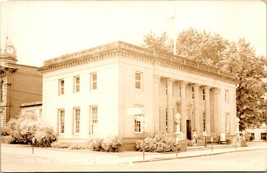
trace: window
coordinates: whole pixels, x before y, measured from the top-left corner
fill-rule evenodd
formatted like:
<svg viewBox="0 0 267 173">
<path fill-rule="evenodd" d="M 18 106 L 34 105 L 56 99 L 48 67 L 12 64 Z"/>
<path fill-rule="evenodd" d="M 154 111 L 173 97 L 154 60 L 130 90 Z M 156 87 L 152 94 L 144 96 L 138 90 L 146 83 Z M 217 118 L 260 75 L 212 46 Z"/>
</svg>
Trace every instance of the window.
<svg viewBox="0 0 267 173">
<path fill-rule="evenodd" d="M 251 133 L 250 139 L 251 141 L 255 139 L 255 134 L 253 133 Z"/>
<path fill-rule="evenodd" d="M 181 97 L 181 84 L 179 87 L 179 97 Z"/>
<path fill-rule="evenodd" d="M 165 126 L 166 124 L 165 130 L 166 128 L 166 132 L 168 132 L 168 109 L 166 107 L 165 113 L 166 111 L 165 116 L 166 114 L 166 120 L 165 118 L 166 123 Z"/>
<path fill-rule="evenodd" d="M 63 95 L 64 93 L 64 79 L 59 79 L 58 84 L 58 95 Z"/>
<path fill-rule="evenodd" d="M 203 96 L 203 100 L 205 100 L 205 89 L 202 89 Z"/>
<path fill-rule="evenodd" d="M 267 140 L 266 135 L 267 133 L 261 133 L 261 140 Z"/>
<path fill-rule="evenodd" d="M 0 86 L 0 102 L 4 101 L 3 100 L 4 90 L 4 81 L 1 81 Z"/>
<path fill-rule="evenodd" d="M 230 114 L 229 113 L 225 113 L 225 132 L 228 133 L 230 132 Z"/>
<path fill-rule="evenodd" d="M 228 103 L 229 103 L 229 90 L 225 90 L 225 102 Z"/>
<path fill-rule="evenodd" d="M 59 121 L 58 126 L 58 132 L 60 133 L 64 133 L 64 129 L 65 125 L 64 127 L 65 119 L 65 110 L 63 109 L 59 109 L 58 112 L 58 123 Z"/>
<path fill-rule="evenodd" d="M 97 73 L 91 73 L 90 76 L 90 82 L 91 84 L 90 89 L 92 90 L 96 90 L 97 88 Z"/>
<path fill-rule="evenodd" d="M 143 132 L 143 122 L 144 124 L 143 120 L 144 120 L 143 114 L 138 114 L 134 115 L 134 132 L 139 133 Z M 141 108 L 143 112 L 143 106 L 141 105 L 136 105 L 133 107 L 137 108 Z"/>
<path fill-rule="evenodd" d="M 142 132 L 141 124 L 142 120 L 141 122 L 141 116 L 136 116 L 135 119 L 135 132 Z"/>
<path fill-rule="evenodd" d="M 168 95 L 168 83 L 166 82 L 165 88 L 165 92 L 167 92 L 164 94 Z"/>
<path fill-rule="evenodd" d="M 135 88 L 138 89 L 142 89 L 142 73 L 140 72 L 136 72 L 135 75 Z"/>
<path fill-rule="evenodd" d="M 74 84 L 73 89 L 74 87 L 74 93 L 81 91 L 80 90 L 80 76 L 74 76 L 73 81 L 74 81 L 73 86 Z"/>
<path fill-rule="evenodd" d="M 74 111 L 74 133 L 79 133 L 80 131 L 80 108 L 74 108 L 73 113 Z"/>
<path fill-rule="evenodd" d="M 203 114 L 203 131 L 206 131 L 206 116 L 204 111 Z"/>
<path fill-rule="evenodd" d="M 194 87 L 192 87 L 192 99 L 194 99 Z"/>
<path fill-rule="evenodd" d="M 98 107 L 96 106 L 91 106 L 90 109 L 90 115 L 91 115 L 89 124 L 90 124 L 89 134 L 95 134 L 97 133 L 98 123 Z"/>
</svg>

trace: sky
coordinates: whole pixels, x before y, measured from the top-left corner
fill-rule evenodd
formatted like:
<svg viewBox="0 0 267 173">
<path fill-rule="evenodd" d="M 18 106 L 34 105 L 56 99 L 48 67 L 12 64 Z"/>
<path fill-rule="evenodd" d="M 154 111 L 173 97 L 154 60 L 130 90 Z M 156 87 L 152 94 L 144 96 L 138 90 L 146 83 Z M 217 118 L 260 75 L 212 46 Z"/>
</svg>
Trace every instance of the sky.
<svg viewBox="0 0 267 173">
<path fill-rule="evenodd" d="M 1 45 L 2 51 L 6 41 L 6 37 L 16 46 L 18 63 L 27 65 L 38 66 L 42 66 L 44 61 L 50 59 L 63 55 L 91 48 L 100 45 L 120 40 L 137 45 L 143 45 L 143 36 L 151 32 L 158 34 L 165 32 L 171 37 L 191 27 L 200 30 L 219 34 L 223 37 L 232 41 L 236 41 L 240 38 L 245 38 L 255 50 L 257 55 L 262 55 L 266 56 L 266 42 L 267 37 L 266 32 L 266 1 L 245 1 L 241 0 L 237 1 L 189 1 L 128 1 L 6 1 L 0 0 L 0 25 Z M 175 20 L 171 23 L 169 19 L 175 15 Z"/>
</svg>

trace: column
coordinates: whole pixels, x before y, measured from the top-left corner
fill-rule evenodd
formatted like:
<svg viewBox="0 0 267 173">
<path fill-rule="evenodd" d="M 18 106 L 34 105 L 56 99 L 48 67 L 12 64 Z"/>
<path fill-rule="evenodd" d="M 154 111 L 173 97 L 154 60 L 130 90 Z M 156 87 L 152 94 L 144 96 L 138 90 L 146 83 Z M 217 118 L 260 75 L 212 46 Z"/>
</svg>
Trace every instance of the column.
<svg viewBox="0 0 267 173">
<path fill-rule="evenodd" d="M 205 126 L 206 124 L 205 128 L 208 135 L 210 134 L 210 122 L 211 124 L 210 119 L 211 119 L 210 116 L 210 87 L 206 86 L 205 86 L 204 90 L 205 88 L 205 113 L 206 119 Z"/>
<path fill-rule="evenodd" d="M 160 132 L 160 116 L 159 107 L 160 109 L 159 104 L 159 97 L 160 81 L 160 76 L 154 75 L 154 128 L 156 132 Z"/>
<path fill-rule="evenodd" d="M 174 132 L 173 125 L 174 125 L 173 108 L 173 104 L 172 100 L 173 96 L 173 84 L 174 80 L 172 79 L 167 79 L 167 116 L 168 114 L 167 121 L 168 119 L 167 124 L 168 124 L 167 131 L 167 132 L 172 133 Z"/>
<path fill-rule="evenodd" d="M 180 85 L 181 83 L 181 130 L 185 135 L 186 133 L 186 92 L 187 82 L 183 81 L 181 81 Z"/>
<path fill-rule="evenodd" d="M 194 125 L 194 129 L 198 134 L 200 131 L 200 122 L 199 115 L 200 117 L 199 108 L 200 103 L 199 100 L 200 102 L 199 97 L 199 85 L 197 84 L 195 84 L 193 85 L 194 89 L 194 122 L 195 120 Z"/>
<path fill-rule="evenodd" d="M 218 88 L 212 88 L 214 95 L 214 110 L 213 114 L 214 118 L 214 130 L 215 134 L 218 134 L 220 131 L 220 117 L 219 119 L 220 115 L 220 98 L 219 100 L 220 89 Z"/>
</svg>

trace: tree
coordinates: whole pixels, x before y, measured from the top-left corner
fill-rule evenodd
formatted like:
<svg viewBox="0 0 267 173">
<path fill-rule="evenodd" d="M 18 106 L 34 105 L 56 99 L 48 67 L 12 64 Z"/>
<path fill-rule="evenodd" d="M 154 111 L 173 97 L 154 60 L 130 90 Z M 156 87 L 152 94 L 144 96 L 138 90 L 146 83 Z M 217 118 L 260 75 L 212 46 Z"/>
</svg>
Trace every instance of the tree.
<svg viewBox="0 0 267 173">
<path fill-rule="evenodd" d="M 177 38 L 177 54 L 184 57 L 192 59 L 200 63 L 213 66 L 218 68 L 222 71 L 228 71 L 233 75 L 237 82 L 236 96 L 237 108 L 237 115 L 240 119 L 240 130 L 253 126 L 258 126 L 263 122 L 267 122 L 266 113 L 266 108 L 262 105 L 263 103 L 261 98 L 267 90 L 262 79 L 265 77 L 264 64 L 266 67 L 266 62 L 265 57 L 260 57 L 256 56 L 255 52 L 248 42 L 244 39 L 240 39 L 236 42 L 225 39 L 218 34 L 201 31 L 191 28 L 180 33 Z M 150 33 L 149 35 L 145 36 L 146 40 L 144 40 L 146 46 L 158 49 L 170 50 L 170 45 L 166 44 L 166 40 L 168 40 L 166 33 L 159 36 Z"/>
<path fill-rule="evenodd" d="M 159 36 L 152 32 L 150 32 L 150 33 L 144 36 L 144 42 L 145 46 L 151 49 L 158 51 L 164 51 L 170 53 L 172 52 L 173 45 L 173 41 L 169 39 L 166 32 L 163 33 Z"/>
<path fill-rule="evenodd" d="M 237 47 L 237 55 L 234 56 L 238 58 L 236 63 L 229 64 L 229 68 L 235 76 L 238 82 L 238 85 L 236 90 L 237 98 L 237 114 L 240 119 L 240 128 L 243 129 L 253 126 L 259 127 L 262 123 L 267 121 L 266 116 L 266 111 L 264 114 L 264 110 L 262 106 L 263 103 L 261 98 L 267 91 L 264 83 L 262 79 L 267 77 L 264 68 L 266 64 L 266 60 L 262 57 L 256 56 L 254 51 L 248 42 L 244 39 L 238 39 L 240 40 L 236 43 Z"/>
</svg>

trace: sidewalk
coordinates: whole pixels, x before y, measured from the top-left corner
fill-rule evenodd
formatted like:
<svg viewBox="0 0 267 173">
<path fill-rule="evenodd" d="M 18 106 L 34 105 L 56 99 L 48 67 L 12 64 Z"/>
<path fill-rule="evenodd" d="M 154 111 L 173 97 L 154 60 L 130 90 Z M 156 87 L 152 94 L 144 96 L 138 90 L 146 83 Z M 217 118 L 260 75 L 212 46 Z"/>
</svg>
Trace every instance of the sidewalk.
<svg viewBox="0 0 267 173">
<path fill-rule="evenodd" d="M 135 163 L 147 161 L 166 160 L 171 159 L 190 158 L 193 157 L 205 156 L 219 154 L 233 152 L 245 151 L 252 150 L 263 149 L 267 149 L 267 142 L 263 143 L 258 143 L 257 145 L 249 143 L 246 147 L 237 147 L 234 145 L 212 145 L 214 146 L 209 145 L 206 147 L 188 147 L 186 152 L 179 152 L 176 156 L 176 153 L 168 154 L 164 154 L 156 156 L 147 156 L 146 155 L 145 160 L 141 160 L 141 158 L 134 160 L 133 163 Z"/>
<path fill-rule="evenodd" d="M 143 152 L 129 151 L 115 153 L 105 152 L 97 152 L 86 150 L 72 150 L 64 149 L 46 148 L 42 148 L 34 147 L 34 155 L 32 152 L 32 147 L 29 145 L 1 144 L 1 153 L 16 154 L 24 155 L 25 156 L 29 156 L 33 158 L 37 161 L 49 160 L 49 162 L 53 161 L 55 163 L 82 164 L 88 165 L 89 164 L 128 164 L 142 162 L 156 161 L 161 160 L 175 159 L 204 156 L 224 153 L 244 151 L 248 150 L 267 149 L 267 142 L 248 142 L 246 147 L 237 147 L 233 145 L 213 145 L 213 151 L 211 144 L 206 147 L 187 147 L 187 152 L 169 153 L 157 153 L 145 152 L 145 156 L 143 159 Z"/>
</svg>

